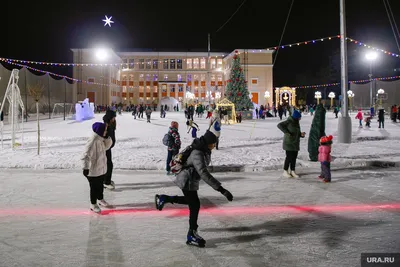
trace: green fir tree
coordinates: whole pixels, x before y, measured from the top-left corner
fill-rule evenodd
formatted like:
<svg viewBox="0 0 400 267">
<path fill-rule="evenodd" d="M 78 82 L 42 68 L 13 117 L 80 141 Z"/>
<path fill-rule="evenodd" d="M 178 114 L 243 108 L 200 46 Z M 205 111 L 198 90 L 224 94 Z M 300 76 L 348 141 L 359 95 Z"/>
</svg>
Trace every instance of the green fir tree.
<svg viewBox="0 0 400 267">
<path fill-rule="evenodd" d="M 226 96 L 228 100 L 235 104 L 236 110 L 247 110 L 253 108 L 253 104 L 249 96 L 249 92 L 247 87 L 247 83 L 244 77 L 243 70 L 240 63 L 240 58 L 238 54 L 236 50 L 233 58 L 231 71 L 230 75 L 230 79 L 228 81 L 226 89 Z"/>
</svg>

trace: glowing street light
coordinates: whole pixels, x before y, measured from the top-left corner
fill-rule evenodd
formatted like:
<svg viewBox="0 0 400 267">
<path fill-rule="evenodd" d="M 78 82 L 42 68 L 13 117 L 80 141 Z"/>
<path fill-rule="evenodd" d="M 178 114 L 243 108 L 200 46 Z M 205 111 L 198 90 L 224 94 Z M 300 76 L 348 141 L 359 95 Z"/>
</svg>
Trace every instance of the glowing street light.
<svg viewBox="0 0 400 267">
<path fill-rule="evenodd" d="M 372 75 L 373 77 L 372 70 L 372 65 L 378 57 L 378 53 L 371 51 L 372 52 L 368 52 L 365 57 L 369 62 L 370 71 L 369 75 L 370 85 L 370 107 L 374 106 L 373 105 L 373 92 Z"/>
<path fill-rule="evenodd" d="M 317 104 L 320 104 L 320 100 L 322 97 L 322 96 L 321 92 L 317 91 L 316 93 L 315 91 L 315 97 L 317 100 Z"/>
<path fill-rule="evenodd" d="M 108 58 L 108 54 L 106 50 L 104 49 L 98 49 L 96 52 L 96 56 L 98 60 L 103 61 Z"/>
<path fill-rule="evenodd" d="M 377 92 L 380 99 L 380 106 L 382 106 L 382 99 L 385 92 L 383 89 L 379 89 L 378 92 Z"/>
<path fill-rule="evenodd" d="M 333 100 L 335 97 L 335 93 L 334 92 L 330 92 L 328 96 L 331 100 L 331 109 L 333 106 Z"/>
<path fill-rule="evenodd" d="M 352 100 L 351 102 L 352 98 L 354 98 L 355 95 L 350 89 L 347 93 L 349 100 L 349 106 L 351 109 L 352 105 Z"/>
</svg>

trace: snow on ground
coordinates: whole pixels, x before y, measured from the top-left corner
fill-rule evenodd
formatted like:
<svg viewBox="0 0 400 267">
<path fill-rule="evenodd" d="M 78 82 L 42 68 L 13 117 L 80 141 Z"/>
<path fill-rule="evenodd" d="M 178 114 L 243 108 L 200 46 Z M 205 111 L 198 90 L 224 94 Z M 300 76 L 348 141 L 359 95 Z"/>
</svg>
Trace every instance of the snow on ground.
<svg viewBox="0 0 400 267">
<path fill-rule="evenodd" d="M 95 119 L 89 121 L 77 122 L 70 120 L 65 121 L 61 118 L 41 121 L 41 154 L 37 157 L 36 121 L 31 121 L 25 124 L 24 146 L 17 148 L 14 152 L 10 148 L 10 131 L 6 124 L 4 135 L 5 140 L 0 159 L 0 168 L 73 169 L 80 169 L 80 158 L 85 143 L 91 132 L 91 125 L 96 121 L 101 121 L 103 114 L 96 114 Z M 177 120 L 180 124 L 180 131 L 183 141 L 183 147 L 191 143 L 191 135 L 187 133 L 183 112 L 167 112 L 167 118 L 161 119 L 158 112 L 153 112 L 151 124 L 146 123 L 146 119 L 140 119 L 134 120 L 129 112 L 117 117 L 116 145 L 113 151 L 114 166 L 116 169 L 161 170 L 165 168 L 166 149 L 161 140 L 172 120 Z M 276 128 L 279 118 L 269 118 L 265 120 L 245 121 L 241 124 L 231 125 L 223 125 L 220 143 L 220 150 L 214 152 L 212 162 L 213 166 L 251 166 L 275 168 L 281 167 L 284 157 L 284 152 L 282 148 L 282 133 Z M 386 119 L 386 128 L 381 130 L 377 128 L 378 124 L 374 118 L 371 129 L 358 128 L 358 121 L 353 120 L 353 143 L 349 145 L 334 143 L 332 155 L 336 158 L 333 164 L 340 165 L 350 165 L 360 162 L 382 158 L 388 159 L 399 158 L 398 146 L 400 138 L 400 124 L 395 124 Z M 301 148 L 298 165 L 306 167 L 319 165 L 308 161 L 307 138 L 301 141 Z M 327 112 L 326 133 L 336 136 L 338 120 L 334 118 L 333 113 Z M 301 122 L 302 130 L 309 134 L 312 119 L 311 115 L 304 115 Z M 194 120 L 200 125 L 199 135 L 203 134 L 208 126 L 208 120 L 202 118 Z"/>
<path fill-rule="evenodd" d="M 117 186 L 114 191 L 105 190 L 105 199 L 114 206 L 99 215 L 89 212 L 89 185 L 80 171 L 64 170 L 1 170 L 0 175 L 0 227 L 1 231 L 0 250 L 0 266 L 40 266 L 59 267 L 80 266 L 84 267 L 127 266 L 237 266 L 241 267 L 254 266 L 300 267 L 319 266 L 360 266 L 360 255 L 364 252 L 400 252 L 400 220 L 400 193 L 398 179 L 400 173 L 398 169 L 375 170 L 371 169 L 333 170 L 331 184 L 323 184 L 316 178 L 319 169 L 302 170 L 300 179 L 281 178 L 281 171 L 270 171 L 266 173 L 220 173 L 216 176 L 234 196 L 233 202 L 229 202 L 220 194 L 204 183 L 201 184 L 199 194 L 202 206 L 199 218 L 199 232 L 207 241 L 206 248 L 202 249 L 186 246 L 186 234 L 188 229 L 187 206 L 167 204 L 161 212 L 154 208 L 154 195 L 158 193 L 181 194 L 178 187 L 159 171 L 116 171 L 113 178 Z"/>
</svg>

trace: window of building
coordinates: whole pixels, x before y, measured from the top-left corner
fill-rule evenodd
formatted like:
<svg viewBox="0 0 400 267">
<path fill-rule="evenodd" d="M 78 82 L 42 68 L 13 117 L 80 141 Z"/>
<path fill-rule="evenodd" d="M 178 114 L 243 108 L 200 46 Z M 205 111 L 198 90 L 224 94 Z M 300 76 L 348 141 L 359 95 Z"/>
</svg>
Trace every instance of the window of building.
<svg viewBox="0 0 400 267">
<path fill-rule="evenodd" d="M 220 68 L 222 71 L 223 59 L 218 59 L 217 62 L 217 68 Z"/>
<path fill-rule="evenodd" d="M 139 74 L 139 80 L 142 81 L 144 80 L 144 74 Z"/>
<path fill-rule="evenodd" d="M 139 69 L 144 69 L 144 59 L 139 59 Z"/>
<path fill-rule="evenodd" d="M 134 69 L 134 59 L 129 59 L 128 62 L 129 66 L 127 66 L 131 69 Z"/>
<path fill-rule="evenodd" d="M 128 67 L 128 59 L 123 59 L 123 63 L 124 63 L 122 66 L 123 69 L 127 69 Z"/>
<path fill-rule="evenodd" d="M 88 79 L 88 83 L 95 83 L 95 78 L 93 77 L 89 77 Z"/>
<path fill-rule="evenodd" d="M 127 75 L 123 75 L 122 78 L 123 81 L 126 81 L 127 79 Z"/>
<path fill-rule="evenodd" d="M 206 67 L 206 59 L 204 58 L 202 58 L 200 62 L 200 65 L 201 69 L 205 69 Z"/>
<path fill-rule="evenodd" d="M 193 68 L 192 63 L 192 59 L 188 59 L 186 60 L 187 64 L 187 69 L 192 69 Z"/>
<path fill-rule="evenodd" d="M 122 89 L 122 90 L 125 94 L 127 91 L 127 86 L 123 86 Z"/>
<path fill-rule="evenodd" d="M 177 76 L 177 81 L 181 82 L 182 80 L 182 76 L 183 75 L 179 74 Z"/>
<path fill-rule="evenodd" d="M 158 60 L 153 60 L 153 69 L 158 69 Z"/>
<path fill-rule="evenodd" d="M 181 92 L 183 92 L 183 85 L 179 85 L 178 87 L 178 91 Z"/>
<path fill-rule="evenodd" d="M 146 81 L 151 81 L 151 75 L 150 74 L 146 74 Z"/>
<path fill-rule="evenodd" d="M 176 64 L 175 60 L 176 59 L 170 59 L 170 69 L 175 69 L 175 62 Z"/>
<path fill-rule="evenodd" d="M 222 75 L 218 75 L 218 81 L 221 82 L 222 80 Z"/>
<path fill-rule="evenodd" d="M 146 69 L 151 69 L 151 59 L 146 59 Z"/>
<path fill-rule="evenodd" d="M 182 69 L 182 59 L 177 59 L 177 69 Z"/>
<path fill-rule="evenodd" d="M 164 59 L 163 62 L 163 69 L 168 69 L 168 59 Z"/>
<path fill-rule="evenodd" d="M 215 81 L 216 80 L 216 76 L 217 75 L 213 74 L 211 76 L 211 81 Z"/>
<path fill-rule="evenodd" d="M 158 75 L 157 74 L 153 74 L 153 81 L 158 81 Z"/>
<path fill-rule="evenodd" d="M 198 69 L 199 67 L 199 59 L 198 58 L 194 58 L 193 61 L 193 67 L 194 69 Z"/>
<path fill-rule="evenodd" d="M 192 74 L 188 74 L 187 77 L 187 81 L 189 81 L 187 82 L 192 81 Z"/>
<path fill-rule="evenodd" d="M 164 74 L 164 81 L 168 81 L 168 74 Z"/>
<path fill-rule="evenodd" d="M 206 77 L 206 75 L 205 74 L 201 74 L 201 81 L 205 81 Z"/>
<path fill-rule="evenodd" d="M 194 78 L 194 81 L 198 81 L 199 80 L 199 76 L 195 74 L 193 78 Z"/>
<path fill-rule="evenodd" d="M 210 62 L 210 67 L 211 69 L 215 69 L 216 67 L 216 59 L 211 59 Z"/>
<path fill-rule="evenodd" d="M 170 90 L 170 92 L 175 92 L 175 85 L 173 85 L 175 84 L 171 85 Z"/>
</svg>

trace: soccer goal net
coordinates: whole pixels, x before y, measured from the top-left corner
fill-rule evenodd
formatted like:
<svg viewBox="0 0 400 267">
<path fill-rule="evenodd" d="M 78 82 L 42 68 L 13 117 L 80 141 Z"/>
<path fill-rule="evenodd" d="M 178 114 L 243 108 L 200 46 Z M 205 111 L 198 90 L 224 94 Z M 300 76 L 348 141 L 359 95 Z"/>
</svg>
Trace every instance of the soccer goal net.
<svg viewBox="0 0 400 267">
<path fill-rule="evenodd" d="M 74 104 L 72 103 L 55 103 L 53 109 L 52 113 L 51 118 L 59 117 L 64 115 L 64 110 L 66 116 L 72 116 L 72 115 L 74 111 Z"/>
</svg>

